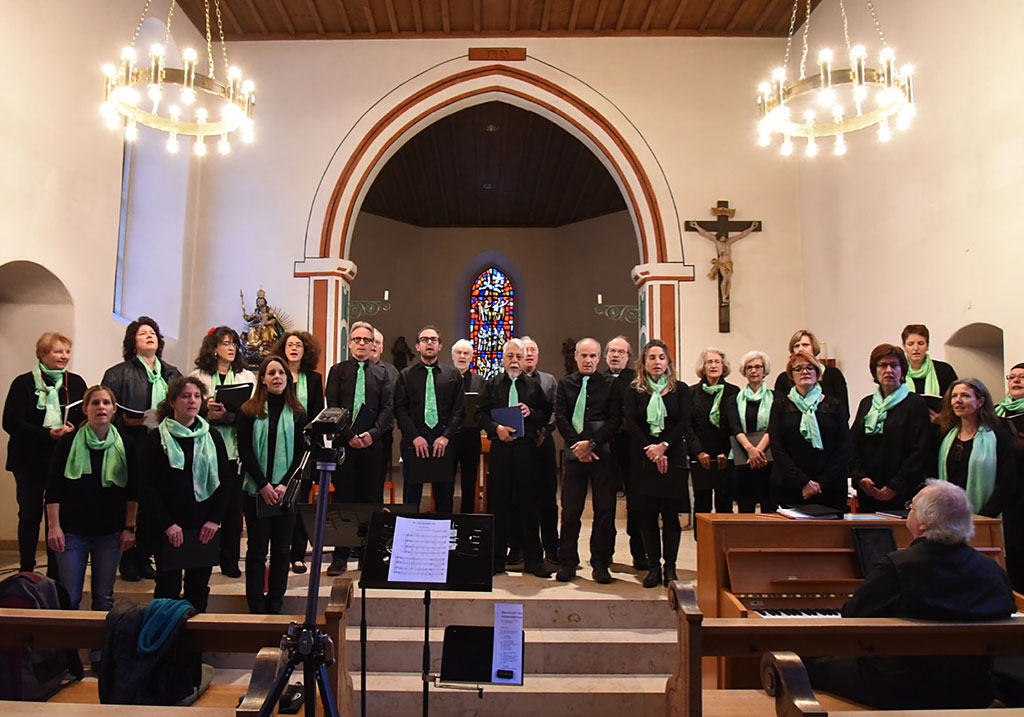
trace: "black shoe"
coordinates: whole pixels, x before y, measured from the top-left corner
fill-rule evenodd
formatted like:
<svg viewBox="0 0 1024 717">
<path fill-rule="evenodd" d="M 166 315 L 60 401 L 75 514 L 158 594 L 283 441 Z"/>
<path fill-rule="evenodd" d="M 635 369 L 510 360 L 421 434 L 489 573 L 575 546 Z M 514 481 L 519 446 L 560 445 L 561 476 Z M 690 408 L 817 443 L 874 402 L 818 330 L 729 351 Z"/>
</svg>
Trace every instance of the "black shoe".
<svg viewBox="0 0 1024 717">
<path fill-rule="evenodd" d="M 529 573 L 541 578 L 549 578 L 555 573 L 543 563 L 533 564 L 525 567 L 524 573 Z"/>
<path fill-rule="evenodd" d="M 120 575 L 122 579 L 128 582 L 137 582 L 141 580 L 141 577 L 138 566 L 133 562 L 122 562 L 119 569 Z"/>
<path fill-rule="evenodd" d="M 334 559 L 327 569 L 326 574 L 329 576 L 339 576 L 346 572 L 348 563 L 347 559 Z"/>
<path fill-rule="evenodd" d="M 138 567 L 138 571 L 141 578 L 149 580 L 155 580 L 157 574 L 152 564 L 151 560 L 147 557 L 141 561 Z"/>
<path fill-rule="evenodd" d="M 561 564 L 557 561 L 553 561 L 548 558 L 544 558 L 543 564 L 552 574 L 556 573 L 561 567 Z"/>
<path fill-rule="evenodd" d="M 558 571 L 556 575 L 556 580 L 560 582 L 569 582 L 575 578 L 576 574 L 576 569 L 573 567 L 562 566 Z"/>
<path fill-rule="evenodd" d="M 227 561 L 220 564 L 220 568 L 222 575 L 231 578 L 237 578 L 241 577 L 241 571 L 238 565 L 237 561 Z"/>
<path fill-rule="evenodd" d="M 303 574 L 307 572 L 307 567 L 305 563 L 301 561 L 293 561 L 291 564 L 291 571 L 296 574 Z"/>
<path fill-rule="evenodd" d="M 556 549 L 551 551 L 545 551 L 544 558 L 545 562 L 556 566 L 560 565 L 560 561 Z"/>
<path fill-rule="evenodd" d="M 279 714 L 297 714 L 304 703 L 304 689 L 302 683 L 300 682 L 288 686 L 280 698 L 278 710 Z"/>
<path fill-rule="evenodd" d="M 657 587 L 661 584 L 662 578 L 662 572 L 659 566 L 654 566 L 649 568 L 649 572 L 642 582 L 643 588 L 652 588 Z"/>
<path fill-rule="evenodd" d="M 632 564 L 634 569 L 640 571 L 645 571 L 651 569 L 651 565 L 646 556 L 634 556 Z"/>
<path fill-rule="evenodd" d="M 523 555 L 521 551 L 510 551 L 505 561 L 505 566 L 510 567 L 524 563 L 523 562 Z"/>
<path fill-rule="evenodd" d="M 600 584 L 610 584 L 614 581 L 610 574 L 607 566 L 599 565 L 593 567 L 592 577 L 594 581 Z"/>
<path fill-rule="evenodd" d="M 664 573 L 663 584 L 667 587 L 670 581 L 678 580 L 678 576 L 674 565 L 667 565 L 667 563 L 664 567 Z"/>
</svg>

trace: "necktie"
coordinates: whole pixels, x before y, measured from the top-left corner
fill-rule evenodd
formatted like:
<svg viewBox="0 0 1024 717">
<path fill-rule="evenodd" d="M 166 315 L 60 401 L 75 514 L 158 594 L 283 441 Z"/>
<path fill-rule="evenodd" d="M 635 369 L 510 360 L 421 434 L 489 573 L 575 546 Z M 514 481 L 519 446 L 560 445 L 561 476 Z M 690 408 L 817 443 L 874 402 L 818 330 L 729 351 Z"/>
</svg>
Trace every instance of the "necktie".
<svg viewBox="0 0 1024 717">
<path fill-rule="evenodd" d="M 353 405 L 353 419 L 354 421 L 365 401 L 365 362 L 358 362 L 356 377 L 356 381 Z"/>
<path fill-rule="evenodd" d="M 508 396 L 508 405 L 509 407 L 517 405 L 519 403 L 519 399 L 516 384 L 518 377 L 510 377 L 511 383 Z"/>
<path fill-rule="evenodd" d="M 437 367 L 424 365 L 428 373 L 427 373 L 425 385 L 424 412 L 424 423 L 429 428 L 434 428 L 438 422 L 438 417 L 435 388 L 432 372 Z"/>
<path fill-rule="evenodd" d="M 572 426 L 577 433 L 582 433 L 584 426 L 584 422 L 587 393 L 587 387 L 590 376 L 585 374 L 582 378 L 582 384 L 574 408 L 572 419 Z"/>
</svg>

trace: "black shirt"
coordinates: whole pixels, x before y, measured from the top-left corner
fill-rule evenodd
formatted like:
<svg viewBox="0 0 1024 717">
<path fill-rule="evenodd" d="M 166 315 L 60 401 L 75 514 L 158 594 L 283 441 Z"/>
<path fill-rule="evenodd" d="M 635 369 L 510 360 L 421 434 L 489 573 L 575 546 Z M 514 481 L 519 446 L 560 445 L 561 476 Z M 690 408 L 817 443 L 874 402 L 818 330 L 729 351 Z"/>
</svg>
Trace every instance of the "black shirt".
<svg viewBox="0 0 1024 717">
<path fill-rule="evenodd" d="M 995 428 L 997 469 L 994 491 L 977 513 L 987 517 L 996 517 L 1005 511 L 1013 511 L 1020 502 L 1019 495 L 1020 491 L 1016 489 L 1016 456 L 1011 435 L 1001 426 Z M 968 473 L 968 465 L 974 442 L 974 438 L 965 441 L 955 438 L 947 456 L 946 462 L 947 480 L 966 490 Z"/>
<path fill-rule="evenodd" d="M 575 407 L 583 382 L 583 375 L 577 371 L 561 379 L 556 390 L 555 408 L 556 424 L 568 450 L 573 445 L 581 440 L 590 440 L 598 446 L 608 442 L 622 426 L 622 399 L 621 386 L 609 374 L 597 373 L 590 376 L 588 383 L 584 419 L 584 424 L 602 424 L 589 426 L 585 425 L 582 432 L 577 432 L 572 425 L 572 419 Z"/>
<path fill-rule="evenodd" d="M 394 424 L 393 407 L 393 386 L 389 381 L 385 365 L 381 363 L 375 364 L 367 360 L 363 362 L 365 401 L 358 414 L 352 417 L 352 432 L 358 434 L 369 432 L 375 444 L 380 440 L 382 435 L 391 430 Z M 352 357 L 331 367 L 327 380 L 326 395 L 327 406 L 333 408 L 342 407 L 351 411 L 353 407 L 358 368 L 360 363 Z"/>
<path fill-rule="evenodd" d="M 61 529 L 67 534 L 86 536 L 108 535 L 122 530 L 126 523 L 126 501 L 138 501 L 138 457 L 135 443 L 129 436 L 121 436 L 126 454 L 127 482 L 124 488 L 117 486 L 104 487 L 101 480 L 104 451 L 89 449 L 91 472 L 82 474 L 79 479 L 70 479 L 65 476 L 66 465 L 76 431 L 63 436 L 57 443 L 50 466 L 46 490 L 46 504 L 59 504 L 59 517 Z"/>
<path fill-rule="evenodd" d="M 257 492 L 269 482 L 264 465 L 258 461 L 254 447 L 254 426 L 256 418 L 240 413 L 237 424 L 238 436 L 238 452 L 244 473 L 249 475 L 256 484 Z M 267 393 L 267 413 L 269 421 L 267 437 L 267 450 L 265 455 L 268 464 L 272 466 L 276 448 L 278 425 L 285 403 L 285 394 L 277 395 Z M 281 481 L 285 481 L 295 470 L 301 461 L 304 447 L 302 431 L 306 420 L 305 414 L 293 412 L 294 430 L 294 440 L 292 461 Z"/>
<path fill-rule="evenodd" d="M 18 376 L 13 380 L 4 406 L 2 422 L 3 428 L 10 436 L 6 468 L 10 471 L 19 471 L 26 468 L 38 467 L 41 480 L 49 466 L 49 462 L 57 442 L 50 437 L 50 430 L 42 426 L 46 410 L 37 408 L 38 398 L 35 392 L 35 383 L 31 371 Z M 86 388 L 85 380 L 77 374 L 65 371 L 65 380 L 59 392 L 59 400 L 62 407 L 82 399 Z M 85 418 L 80 405 L 69 411 L 68 421 L 77 426 Z M 55 382 L 44 373 L 42 377 L 45 384 L 52 386 Z"/>
<path fill-rule="evenodd" d="M 414 439 L 421 436 L 431 441 L 440 436 L 451 439 L 462 424 L 465 414 L 465 394 L 463 386 L 463 378 L 454 367 L 435 363 L 430 370 L 421 360 L 402 370 L 394 397 L 394 411 L 402 436 L 403 446 L 410 447 Z M 432 374 L 438 422 L 434 427 L 428 427 L 424 421 L 427 374 Z"/>
<path fill-rule="evenodd" d="M 525 436 L 514 436 L 515 439 L 524 438 L 534 440 L 548 421 L 551 414 L 552 408 L 539 383 L 534 377 L 521 373 L 516 382 L 516 389 L 519 401 L 530 408 L 530 415 L 524 418 L 524 426 Z M 507 373 L 503 371 L 489 379 L 485 384 L 479 403 L 476 419 L 479 425 L 485 429 L 489 438 L 493 441 L 500 441 L 496 433 L 497 424 L 490 415 L 491 409 L 507 407 L 512 383 Z"/>
<path fill-rule="evenodd" d="M 938 395 L 942 396 L 953 382 L 957 380 L 957 374 L 951 365 L 945 362 L 931 359 L 936 372 L 936 376 L 939 386 L 939 391 Z M 914 383 L 915 392 L 919 394 L 925 394 L 926 377 L 908 379 Z"/>
<path fill-rule="evenodd" d="M 864 420 L 871 407 L 873 394 L 865 397 L 861 401 L 851 429 L 853 452 L 850 462 L 850 471 L 855 488 L 862 477 L 870 478 L 877 488 L 890 487 L 899 495 L 893 502 L 902 503 L 914 496 L 924 480 L 932 431 L 926 402 L 919 396 L 911 393 L 901 402 L 889 410 L 885 419 L 882 433 L 878 435 L 866 435 L 864 428 Z"/>
<path fill-rule="evenodd" d="M 306 376 L 307 392 L 307 401 L 304 407 L 306 415 L 309 421 L 317 417 L 324 408 L 324 388 L 323 377 L 317 371 L 301 371 Z"/>
</svg>

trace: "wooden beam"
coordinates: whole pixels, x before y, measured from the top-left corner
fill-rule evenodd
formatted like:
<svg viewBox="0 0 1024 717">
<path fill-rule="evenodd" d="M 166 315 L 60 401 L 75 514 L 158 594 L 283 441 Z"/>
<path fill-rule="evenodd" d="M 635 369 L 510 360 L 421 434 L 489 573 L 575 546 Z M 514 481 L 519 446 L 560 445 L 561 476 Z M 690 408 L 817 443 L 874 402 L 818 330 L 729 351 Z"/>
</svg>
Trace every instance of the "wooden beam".
<svg viewBox="0 0 1024 717">
<path fill-rule="evenodd" d="M 733 14 L 732 18 L 726 26 L 726 31 L 731 32 L 736 28 L 743 13 L 754 0 L 744 0 Z"/>
<path fill-rule="evenodd" d="M 321 17 L 315 3 L 315 0 L 307 0 L 307 5 L 313 18 L 318 34 L 325 34 L 325 29 Z"/>
<path fill-rule="evenodd" d="M 595 19 L 593 29 L 596 33 L 601 30 L 604 15 L 607 8 L 607 4 L 608 0 L 600 0 L 600 2 Z"/>
<path fill-rule="evenodd" d="M 283 4 L 282 0 L 275 0 L 275 4 L 278 11 L 285 24 L 287 30 L 290 35 L 295 35 L 295 28 L 287 11 Z"/>
<path fill-rule="evenodd" d="M 450 16 L 449 0 L 441 0 L 441 10 L 443 31 L 448 34 L 451 31 Z"/>
<path fill-rule="evenodd" d="M 623 28 L 628 12 L 631 0 L 624 0 L 617 20 L 615 28 L 617 32 L 621 32 Z"/>
<path fill-rule="evenodd" d="M 654 11 L 657 5 L 657 0 L 649 0 L 648 6 L 643 18 L 640 30 L 645 33 L 649 28 L 651 22 L 653 18 Z"/>
<path fill-rule="evenodd" d="M 477 33 L 481 32 L 481 0 L 473 0 L 473 31 Z"/>
<path fill-rule="evenodd" d="M 237 35 L 242 35 L 243 31 L 235 15 L 230 9 L 228 3 L 224 3 L 221 7 L 227 19 L 229 24 Z"/>
<path fill-rule="evenodd" d="M 265 22 L 255 6 L 253 0 L 245 0 L 250 11 L 254 17 L 263 35 L 268 35 L 269 33 L 267 26 Z"/>
<path fill-rule="evenodd" d="M 398 23 L 393 0 L 386 0 L 386 9 L 392 34 L 398 34 Z"/>
<path fill-rule="evenodd" d="M 766 21 L 769 15 L 774 8 L 778 1 L 779 0 L 770 0 L 763 9 L 752 27 L 752 32 L 759 32 Z"/>
<path fill-rule="evenodd" d="M 667 28 L 669 32 L 674 32 L 676 29 L 681 19 L 684 10 L 687 4 L 687 0 L 679 0 L 677 7 L 673 15 Z"/>
<path fill-rule="evenodd" d="M 578 17 L 580 0 L 572 0 L 570 15 L 568 26 L 568 32 L 575 32 Z"/>
<path fill-rule="evenodd" d="M 377 30 L 371 7 L 368 0 L 363 0 L 363 13 L 368 25 L 370 33 L 374 35 L 377 35 Z"/>
<path fill-rule="evenodd" d="M 515 33 L 517 26 L 518 4 L 518 0 L 511 0 L 510 4 L 509 21 L 509 32 Z"/>
<path fill-rule="evenodd" d="M 706 30 L 710 22 L 713 15 L 717 9 L 720 2 L 720 0 L 712 0 L 701 22 L 697 28 L 701 31 Z"/>
<path fill-rule="evenodd" d="M 544 0 L 542 19 L 540 28 L 542 32 L 547 32 L 549 26 L 552 1 L 550 0 Z"/>
<path fill-rule="evenodd" d="M 423 33 L 422 9 L 420 0 L 412 0 L 411 4 L 413 12 L 415 28 L 417 33 Z"/>
</svg>

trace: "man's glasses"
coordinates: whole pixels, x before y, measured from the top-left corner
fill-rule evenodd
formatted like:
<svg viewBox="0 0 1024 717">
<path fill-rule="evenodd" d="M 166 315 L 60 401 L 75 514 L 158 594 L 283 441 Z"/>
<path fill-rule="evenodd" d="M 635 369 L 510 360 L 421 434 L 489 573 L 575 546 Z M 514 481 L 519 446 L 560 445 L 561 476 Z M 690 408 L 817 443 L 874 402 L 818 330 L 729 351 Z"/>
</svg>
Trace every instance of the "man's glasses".
<svg viewBox="0 0 1024 717">
<path fill-rule="evenodd" d="M 373 344 L 373 337 L 351 337 L 351 342 L 358 344 Z"/>
<path fill-rule="evenodd" d="M 440 337 L 418 337 L 417 342 L 428 344 L 435 344 L 440 343 Z"/>
</svg>

